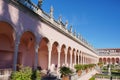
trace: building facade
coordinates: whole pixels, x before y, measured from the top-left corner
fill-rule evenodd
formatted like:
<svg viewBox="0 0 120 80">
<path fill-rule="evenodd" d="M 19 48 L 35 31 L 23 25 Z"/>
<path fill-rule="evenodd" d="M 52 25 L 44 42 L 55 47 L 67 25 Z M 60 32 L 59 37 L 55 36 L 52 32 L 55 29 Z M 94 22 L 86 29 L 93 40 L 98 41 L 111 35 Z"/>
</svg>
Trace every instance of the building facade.
<svg viewBox="0 0 120 80">
<path fill-rule="evenodd" d="M 120 49 L 118 48 L 107 48 L 105 49 L 98 49 L 99 61 L 100 62 L 104 63 L 105 64 L 120 64 Z"/>
<path fill-rule="evenodd" d="M 42 9 L 31 2 L 32 1 L 26 0 L 0 0 L 0 69 L 11 69 L 16 70 L 19 65 L 28 66 L 35 68 L 40 67 L 44 70 L 52 69 L 51 68 L 51 66 L 55 66 L 55 64 L 58 68 L 63 65 L 73 68 L 75 64 L 83 64 L 98 63 L 98 55 L 96 54 L 96 50 L 85 40 L 78 34 L 74 32 L 72 32 L 72 26 L 68 31 L 67 27 L 68 23 L 63 23 L 60 18 L 57 22 L 54 18 L 53 13 L 54 10 L 52 6 L 50 9 L 50 13 L 46 14 Z"/>
</svg>

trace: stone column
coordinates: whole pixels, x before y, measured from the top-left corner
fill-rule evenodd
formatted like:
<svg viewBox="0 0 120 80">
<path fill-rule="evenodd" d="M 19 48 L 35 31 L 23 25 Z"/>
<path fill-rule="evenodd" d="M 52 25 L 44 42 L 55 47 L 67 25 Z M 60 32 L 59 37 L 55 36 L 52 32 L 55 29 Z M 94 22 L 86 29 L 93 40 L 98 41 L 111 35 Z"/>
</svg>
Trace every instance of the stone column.
<svg viewBox="0 0 120 80">
<path fill-rule="evenodd" d="M 65 49 L 65 65 L 67 65 L 67 49 Z"/>
<path fill-rule="evenodd" d="M 15 40 L 15 44 L 14 53 L 14 57 L 13 66 L 13 70 L 16 71 L 17 63 L 18 53 L 20 41 L 20 38 L 17 36 Z"/>
<path fill-rule="evenodd" d="M 58 49 L 58 67 L 60 67 L 60 55 L 61 51 L 59 47 Z"/>
<path fill-rule="evenodd" d="M 72 67 L 72 48 L 70 51 L 70 67 Z"/>
<path fill-rule="evenodd" d="M 90 65 L 92 62 L 91 56 L 90 55 Z"/>
<path fill-rule="evenodd" d="M 90 56 L 88 59 L 88 63 L 91 64 L 90 60 Z"/>
<path fill-rule="evenodd" d="M 34 69 L 37 69 L 38 63 L 38 52 L 39 46 L 36 42 L 35 49 L 35 60 Z"/>
<path fill-rule="evenodd" d="M 86 53 L 86 64 L 90 64 L 88 62 L 88 55 Z"/>
<path fill-rule="evenodd" d="M 85 54 L 83 52 L 83 64 L 85 64 Z"/>
<path fill-rule="evenodd" d="M 81 51 L 80 55 L 81 54 L 80 58 L 81 56 L 80 61 L 80 63 L 83 64 L 83 63 L 82 59 L 83 61 L 82 57 L 83 59 L 82 53 Z"/>
<path fill-rule="evenodd" d="M 87 64 L 87 54 L 85 54 L 85 64 Z"/>
<path fill-rule="evenodd" d="M 86 64 L 86 54 L 84 52 L 84 64 Z"/>
<path fill-rule="evenodd" d="M 84 64 L 84 55 L 82 51 L 82 64 Z"/>
<path fill-rule="evenodd" d="M 50 44 L 48 47 L 48 69 L 50 69 L 51 65 L 51 56 L 52 46 Z"/>
<path fill-rule="evenodd" d="M 76 66 L 76 55 L 77 53 L 76 52 L 78 51 L 74 51 L 74 63 Z"/>
<path fill-rule="evenodd" d="M 80 62 L 79 57 L 80 56 L 78 52 L 78 64 L 80 63 L 79 60 Z"/>
<path fill-rule="evenodd" d="M 87 64 L 91 64 L 89 62 L 89 56 L 87 56 Z"/>
</svg>

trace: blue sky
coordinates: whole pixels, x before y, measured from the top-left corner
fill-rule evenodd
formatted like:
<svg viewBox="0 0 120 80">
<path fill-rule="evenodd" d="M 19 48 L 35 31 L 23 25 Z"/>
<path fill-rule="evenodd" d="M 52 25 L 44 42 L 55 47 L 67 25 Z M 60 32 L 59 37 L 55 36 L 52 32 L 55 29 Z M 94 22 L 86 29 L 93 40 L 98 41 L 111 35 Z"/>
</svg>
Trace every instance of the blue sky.
<svg viewBox="0 0 120 80">
<path fill-rule="evenodd" d="M 120 0 L 43 0 L 43 2 L 42 9 L 47 13 L 49 13 L 50 6 L 52 5 L 54 8 L 54 18 L 57 19 L 58 19 L 59 15 L 62 15 L 62 19 L 64 23 L 67 19 L 69 23 L 68 29 L 71 24 L 73 26 L 73 30 L 76 30 L 76 32 L 81 34 L 86 40 L 96 48 L 120 48 Z M 37 3 L 38 0 L 31 0 L 35 3 Z"/>
</svg>

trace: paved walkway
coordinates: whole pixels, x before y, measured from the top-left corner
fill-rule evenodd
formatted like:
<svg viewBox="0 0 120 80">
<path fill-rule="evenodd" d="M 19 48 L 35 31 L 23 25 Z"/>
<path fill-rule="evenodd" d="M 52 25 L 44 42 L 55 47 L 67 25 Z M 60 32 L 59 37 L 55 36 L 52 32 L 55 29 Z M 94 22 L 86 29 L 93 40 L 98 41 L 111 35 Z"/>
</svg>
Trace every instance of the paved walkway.
<svg viewBox="0 0 120 80">
<path fill-rule="evenodd" d="M 88 73 L 83 75 L 78 79 L 76 80 L 88 80 L 94 75 L 97 73 L 98 73 L 95 69 L 93 70 L 92 71 Z"/>
</svg>

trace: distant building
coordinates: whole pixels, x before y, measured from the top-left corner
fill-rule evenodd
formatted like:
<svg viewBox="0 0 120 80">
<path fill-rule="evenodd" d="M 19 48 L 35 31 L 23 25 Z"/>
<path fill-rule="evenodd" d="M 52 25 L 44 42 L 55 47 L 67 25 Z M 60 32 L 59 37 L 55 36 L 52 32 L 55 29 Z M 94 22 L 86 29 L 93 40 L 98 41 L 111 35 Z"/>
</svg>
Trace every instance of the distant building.
<svg viewBox="0 0 120 80">
<path fill-rule="evenodd" d="M 120 48 L 107 48 L 105 49 L 97 49 L 99 57 L 99 62 L 103 62 L 105 64 L 119 64 L 120 62 Z"/>
</svg>

